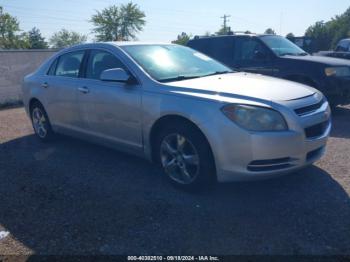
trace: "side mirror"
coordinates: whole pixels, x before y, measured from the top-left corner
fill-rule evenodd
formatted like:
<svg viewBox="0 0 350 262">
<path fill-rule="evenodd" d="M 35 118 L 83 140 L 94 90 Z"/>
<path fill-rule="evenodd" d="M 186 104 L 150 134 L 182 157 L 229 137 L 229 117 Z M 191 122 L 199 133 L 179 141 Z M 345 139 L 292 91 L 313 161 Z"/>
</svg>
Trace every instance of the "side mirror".
<svg viewBox="0 0 350 262">
<path fill-rule="evenodd" d="M 112 68 L 114 69 L 109 69 L 102 72 L 100 78 L 100 80 L 104 81 L 119 82 L 124 82 L 124 83 L 128 82 L 131 77 L 130 76 L 124 69 L 120 68 Z"/>
<path fill-rule="evenodd" d="M 263 60 L 267 59 L 267 55 L 264 53 L 260 51 L 255 51 L 254 54 L 254 59 L 259 60 Z"/>
</svg>

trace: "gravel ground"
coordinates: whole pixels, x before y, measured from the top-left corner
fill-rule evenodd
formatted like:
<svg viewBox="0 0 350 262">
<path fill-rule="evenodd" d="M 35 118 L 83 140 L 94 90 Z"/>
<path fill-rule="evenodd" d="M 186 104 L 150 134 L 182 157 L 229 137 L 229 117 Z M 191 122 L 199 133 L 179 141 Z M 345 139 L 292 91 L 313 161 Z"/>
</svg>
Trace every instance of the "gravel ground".
<svg viewBox="0 0 350 262">
<path fill-rule="evenodd" d="M 199 194 L 190 194 L 176 190 L 167 183 L 158 169 L 151 164 L 141 159 L 88 143 L 68 138 L 61 138 L 53 143 L 43 144 L 35 138 L 29 122 L 22 108 L 0 111 L 0 232 L 10 232 L 7 237 L 0 238 L 0 255 L 19 254 L 155 254 L 281 254 L 285 255 L 296 254 L 331 255 L 350 254 L 350 108 L 338 108 L 334 115 L 334 127 L 326 156 L 314 166 L 300 172 L 276 179 L 258 182 L 223 184 L 210 191 Z"/>
</svg>

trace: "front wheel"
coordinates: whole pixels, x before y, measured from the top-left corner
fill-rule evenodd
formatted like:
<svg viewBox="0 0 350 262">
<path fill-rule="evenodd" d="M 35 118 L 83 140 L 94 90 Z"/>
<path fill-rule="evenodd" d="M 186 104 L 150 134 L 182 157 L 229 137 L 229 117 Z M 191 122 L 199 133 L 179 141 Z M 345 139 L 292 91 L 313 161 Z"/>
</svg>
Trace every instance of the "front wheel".
<svg viewBox="0 0 350 262">
<path fill-rule="evenodd" d="M 215 183 L 215 166 L 210 147 L 207 141 L 201 132 L 191 125 L 182 123 L 181 124 L 168 126 L 162 129 L 158 137 L 157 146 L 158 160 L 166 175 L 170 182 L 183 189 L 188 189 L 190 190 L 199 189 Z"/>
</svg>

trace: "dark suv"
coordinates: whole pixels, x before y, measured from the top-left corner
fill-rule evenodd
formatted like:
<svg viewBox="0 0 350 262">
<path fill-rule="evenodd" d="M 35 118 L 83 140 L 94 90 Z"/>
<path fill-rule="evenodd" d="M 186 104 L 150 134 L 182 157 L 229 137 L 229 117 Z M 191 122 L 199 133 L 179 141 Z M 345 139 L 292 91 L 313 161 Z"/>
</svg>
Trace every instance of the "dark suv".
<svg viewBox="0 0 350 262">
<path fill-rule="evenodd" d="M 234 35 L 211 37 L 196 37 L 188 42 L 188 46 L 216 59 L 236 70 L 262 74 L 281 78 L 305 84 L 316 88 L 323 92 L 333 106 L 350 103 L 350 61 L 328 57 L 312 56 L 284 37 L 273 35 L 261 35 L 243 34 L 241 35 Z"/>
</svg>

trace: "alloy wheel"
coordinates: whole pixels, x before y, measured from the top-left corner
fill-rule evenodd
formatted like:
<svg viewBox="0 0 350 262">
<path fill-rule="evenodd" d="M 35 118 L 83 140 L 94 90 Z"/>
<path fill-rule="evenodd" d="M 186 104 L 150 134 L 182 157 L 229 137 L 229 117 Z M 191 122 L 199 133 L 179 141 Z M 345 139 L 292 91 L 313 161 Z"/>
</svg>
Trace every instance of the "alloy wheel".
<svg viewBox="0 0 350 262">
<path fill-rule="evenodd" d="M 33 126 L 36 133 L 40 138 L 45 138 L 48 132 L 47 127 L 47 122 L 46 118 L 44 114 L 40 108 L 36 107 L 37 108 L 34 108 L 32 112 L 32 116 Z"/>
<path fill-rule="evenodd" d="M 198 177 L 200 163 L 199 162 L 199 156 L 196 149 L 190 140 L 183 136 L 179 134 L 170 134 L 164 138 L 161 144 L 160 149 L 161 163 L 165 171 L 169 176 L 173 180 L 181 184 L 191 184 Z"/>
</svg>

